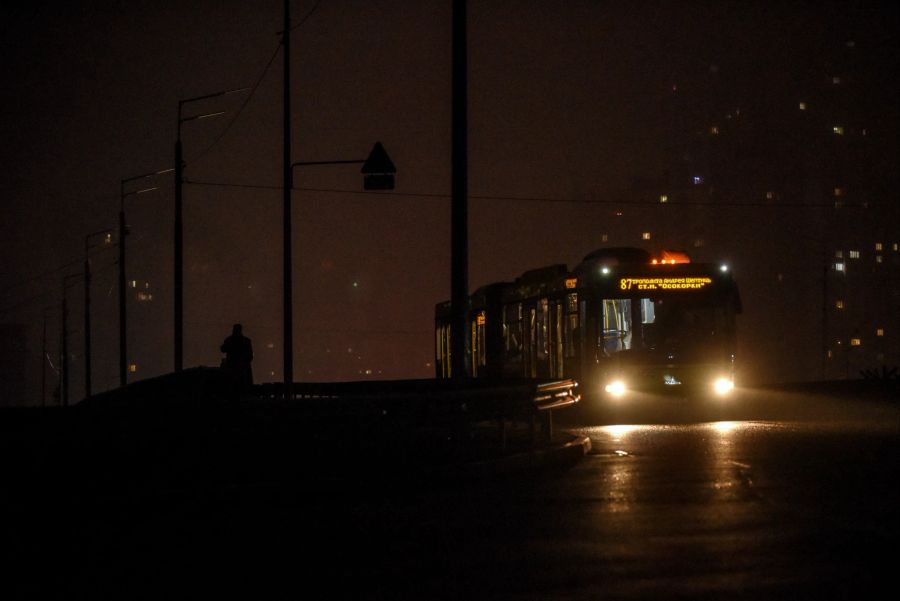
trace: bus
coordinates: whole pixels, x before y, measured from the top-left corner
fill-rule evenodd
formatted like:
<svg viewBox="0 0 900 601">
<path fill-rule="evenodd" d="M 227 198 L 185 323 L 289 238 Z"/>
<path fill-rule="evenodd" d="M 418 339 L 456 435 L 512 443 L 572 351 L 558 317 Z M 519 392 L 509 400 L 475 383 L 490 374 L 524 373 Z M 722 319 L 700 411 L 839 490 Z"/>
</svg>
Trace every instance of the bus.
<svg viewBox="0 0 900 601">
<path fill-rule="evenodd" d="M 624 397 L 639 391 L 705 391 L 725 397 L 734 387 L 736 340 L 736 316 L 742 312 L 738 288 L 727 265 L 692 262 L 685 252 L 663 251 L 657 258 L 640 248 L 604 248 L 590 253 L 570 271 L 563 263 L 527 271 L 512 282 L 498 282 L 481 287 L 468 298 L 465 375 L 476 378 L 576 379 L 585 398 Z M 451 378 L 451 307 L 448 301 L 435 305 L 435 365 L 437 378 Z"/>
</svg>

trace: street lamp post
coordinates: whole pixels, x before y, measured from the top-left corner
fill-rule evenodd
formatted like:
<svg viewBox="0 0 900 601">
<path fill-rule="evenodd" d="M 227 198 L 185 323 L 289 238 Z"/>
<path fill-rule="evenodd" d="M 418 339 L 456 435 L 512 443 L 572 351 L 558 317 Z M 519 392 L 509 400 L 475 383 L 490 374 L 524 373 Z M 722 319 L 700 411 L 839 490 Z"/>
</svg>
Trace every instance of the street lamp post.
<svg viewBox="0 0 900 601">
<path fill-rule="evenodd" d="M 250 89 L 248 87 L 223 91 L 180 100 L 178 106 L 177 133 L 175 147 L 174 177 L 175 183 L 174 253 L 174 371 L 181 371 L 183 367 L 183 180 L 183 173 L 184 167 L 181 128 L 182 124 L 191 121 L 209 118 L 224 114 L 224 110 L 215 112 L 183 117 L 183 108 L 186 104 L 245 91 Z"/>
<path fill-rule="evenodd" d="M 47 371 L 46 367 L 48 359 L 47 340 L 47 330 L 48 312 L 49 308 L 45 307 L 43 313 L 42 341 L 41 370 L 42 385 L 41 390 L 41 406 L 43 409 L 46 405 Z"/>
<path fill-rule="evenodd" d="M 95 232 L 93 232 L 85 236 L 84 257 L 84 326 L 85 330 L 84 335 L 85 373 L 85 398 L 90 397 L 92 393 L 91 334 L 91 315 L 90 311 L 91 303 L 90 291 L 91 271 L 89 254 L 90 248 L 90 239 L 96 236 L 102 235 L 106 235 L 106 243 L 110 242 L 112 229 L 105 229 Z"/>
<path fill-rule="evenodd" d="M 68 406 L 69 388 L 69 368 L 68 345 L 68 327 L 67 323 L 68 317 L 67 297 L 66 290 L 70 286 L 69 282 L 83 275 L 79 273 L 74 273 L 63 276 L 62 285 L 62 304 L 61 327 L 61 372 L 62 376 L 61 391 L 61 402 L 62 406 Z"/>
<path fill-rule="evenodd" d="M 119 364 L 120 386 L 124 388 L 127 384 L 127 328 L 126 285 L 126 238 L 127 232 L 124 208 L 124 201 L 127 196 L 136 195 L 155 190 L 159 187 L 152 187 L 126 192 L 126 183 L 148 178 L 170 172 L 173 169 L 165 169 L 120 180 L 120 205 L 118 229 L 119 239 L 119 275 L 118 279 L 119 323 L 120 334 L 119 347 Z"/>
</svg>

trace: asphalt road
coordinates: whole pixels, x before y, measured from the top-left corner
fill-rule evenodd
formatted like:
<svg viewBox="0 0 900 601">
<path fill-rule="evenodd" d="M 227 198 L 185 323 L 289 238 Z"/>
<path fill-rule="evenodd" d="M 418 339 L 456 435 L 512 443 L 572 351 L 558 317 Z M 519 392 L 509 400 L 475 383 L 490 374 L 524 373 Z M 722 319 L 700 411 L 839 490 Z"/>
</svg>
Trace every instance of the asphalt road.
<svg viewBox="0 0 900 601">
<path fill-rule="evenodd" d="M 149 501 L 101 500 L 68 513 L 61 498 L 59 513 L 42 514 L 17 532 L 29 541 L 17 551 L 42 574 L 15 589 L 24 598 L 52 592 L 66 598 L 168 598 L 176 595 L 206 598 L 228 594 L 256 598 L 475 599 L 893 599 L 900 527 L 900 404 L 857 399 L 834 399 L 766 391 L 743 391 L 728 402 L 644 398 L 615 406 L 584 408 L 557 425 L 591 437 L 593 452 L 572 467 L 471 482 L 420 483 L 416 478 L 380 485 L 364 474 L 348 473 L 341 487 L 324 487 L 300 475 L 294 486 L 265 487 Z"/>
</svg>

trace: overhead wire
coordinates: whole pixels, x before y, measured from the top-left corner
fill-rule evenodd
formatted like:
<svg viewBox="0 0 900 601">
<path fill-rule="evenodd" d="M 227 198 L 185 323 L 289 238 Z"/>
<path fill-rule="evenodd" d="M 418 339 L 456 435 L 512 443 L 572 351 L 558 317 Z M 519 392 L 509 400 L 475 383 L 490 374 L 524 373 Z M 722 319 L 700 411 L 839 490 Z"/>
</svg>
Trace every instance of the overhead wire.
<svg viewBox="0 0 900 601">
<path fill-rule="evenodd" d="M 4 315 L 15 311 L 22 307 L 30 304 L 37 300 L 58 292 L 57 287 L 50 287 L 36 294 L 7 306 L 0 309 L 0 315 Z M 78 264 L 82 263 L 83 259 L 67 262 L 55 268 L 12 285 L 5 291 L 8 298 L 11 289 L 34 282 L 57 273 Z M 108 249 L 117 245 L 115 244 L 96 247 L 100 250 L 94 250 L 88 253 L 89 258 L 98 255 Z M 102 273 L 116 264 L 114 262 L 105 266 L 98 268 L 94 273 Z"/>
<path fill-rule="evenodd" d="M 191 160 L 198 161 L 207 155 L 227 134 L 254 96 L 282 47 L 282 43 L 280 40 L 269 59 L 239 108 L 220 133 L 208 146 Z M 308 20 L 319 7 L 321 0 L 318 0 L 314 5 L 297 24 L 291 27 L 291 31 L 300 27 Z"/>
<path fill-rule="evenodd" d="M 561 203 L 627 206 L 699 206 L 706 207 L 789 208 L 834 208 L 833 203 L 743 202 L 715 201 L 680 201 L 664 202 L 645 200 L 634 200 L 550 197 L 507 196 L 502 195 L 468 195 L 469 199 L 526 202 Z M 360 195 L 380 195 L 423 198 L 450 199 L 452 195 L 444 193 L 417 192 L 373 191 L 328 188 L 294 187 L 293 190 L 309 192 Z M 187 180 L 187 184 L 203 186 L 269 190 L 282 190 L 283 186 L 229 183 Z M 862 204 L 843 204 L 841 208 L 867 208 Z"/>
</svg>

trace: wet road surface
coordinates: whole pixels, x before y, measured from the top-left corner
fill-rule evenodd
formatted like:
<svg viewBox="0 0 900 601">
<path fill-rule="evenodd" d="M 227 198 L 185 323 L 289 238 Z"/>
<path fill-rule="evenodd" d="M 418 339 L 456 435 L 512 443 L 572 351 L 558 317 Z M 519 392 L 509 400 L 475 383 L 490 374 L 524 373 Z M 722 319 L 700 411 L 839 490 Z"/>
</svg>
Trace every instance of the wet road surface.
<svg viewBox="0 0 900 601">
<path fill-rule="evenodd" d="M 295 486 L 270 487 L 147 502 L 117 502 L 80 508 L 76 516 L 48 516 L 35 527 L 32 551 L 42 557 L 58 579 L 33 582 L 31 591 L 60 591 L 69 596 L 136 598 L 178 595 L 208 596 L 237 593 L 260 598 L 473 599 L 873 599 L 894 597 L 883 588 L 894 584 L 900 516 L 900 412 L 896 403 L 830 399 L 751 391 L 727 404 L 693 403 L 602 408 L 572 416 L 566 428 L 591 437 L 593 452 L 570 468 L 483 482 L 422 485 L 414 480 L 381 484 L 350 474 L 338 490 L 299 480 Z"/>
</svg>

